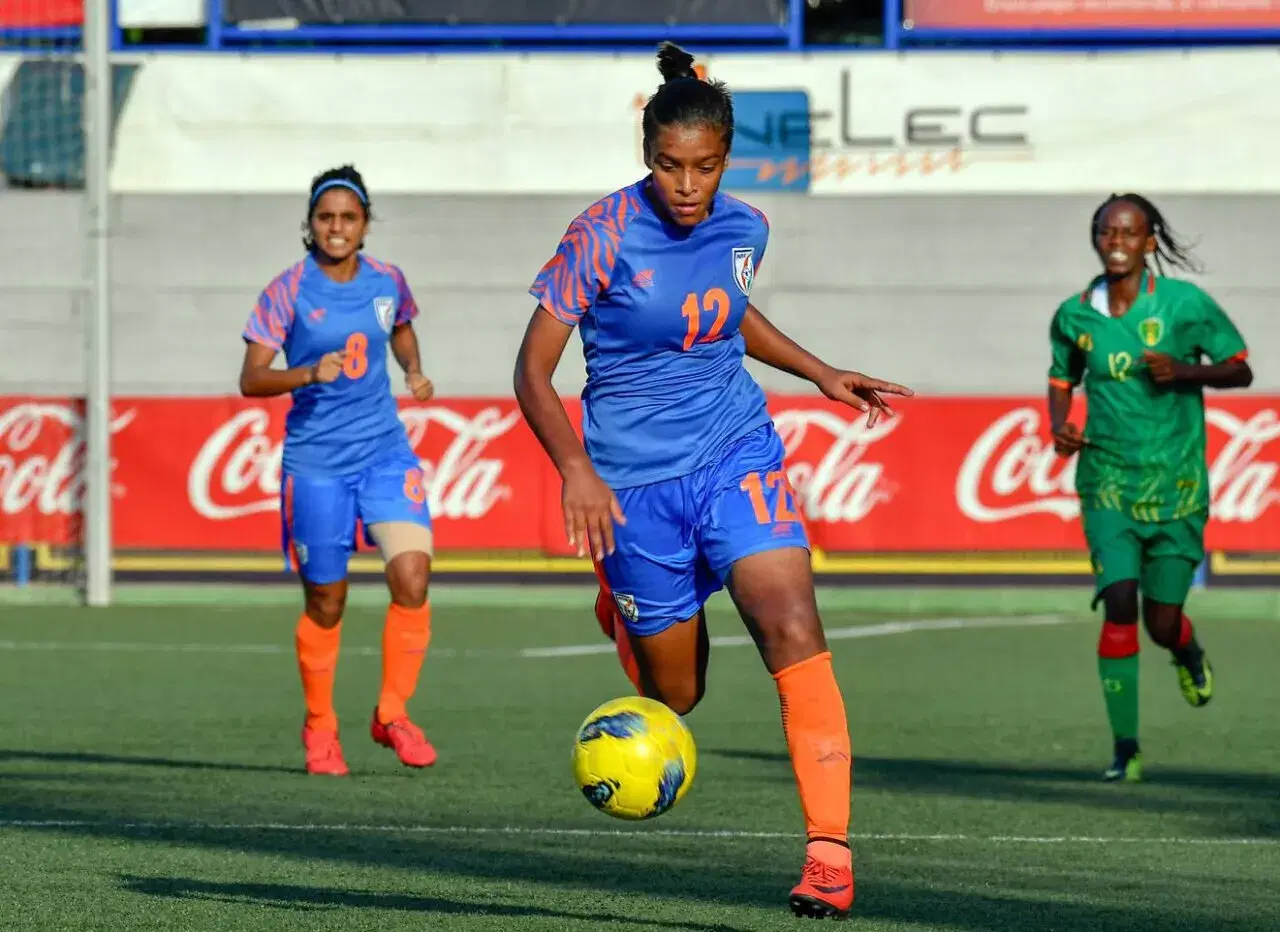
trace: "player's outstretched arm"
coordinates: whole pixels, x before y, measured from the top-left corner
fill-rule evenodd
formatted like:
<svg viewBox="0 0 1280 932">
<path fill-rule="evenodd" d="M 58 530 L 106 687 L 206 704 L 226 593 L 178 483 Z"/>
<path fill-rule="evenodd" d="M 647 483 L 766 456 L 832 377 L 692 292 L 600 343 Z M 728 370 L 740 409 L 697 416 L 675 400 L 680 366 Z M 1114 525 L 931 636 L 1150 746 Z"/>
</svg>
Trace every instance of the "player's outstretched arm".
<svg viewBox="0 0 1280 932">
<path fill-rule="evenodd" d="M 869 413 L 868 426 L 873 426 L 882 413 L 892 414 L 892 410 L 881 397 L 881 393 L 910 396 L 914 393 L 906 387 L 854 372 L 839 370 L 827 364 L 792 340 L 771 323 L 758 309 L 749 304 L 740 328 L 744 341 L 747 355 L 771 367 L 810 381 L 828 397 Z"/>
<path fill-rule="evenodd" d="M 308 385 L 334 382 L 341 373 L 345 354 L 338 352 L 328 354 L 312 365 L 281 369 L 275 369 L 270 366 L 278 350 L 261 344 L 250 342 L 246 345 L 239 382 L 240 393 L 246 397 L 268 397 L 285 394 Z"/>
<path fill-rule="evenodd" d="M 833 368 L 793 341 L 769 321 L 754 305 L 749 304 L 740 328 L 745 342 L 747 355 L 771 367 L 817 384 L 824 372 Z"/>
<path fill-rule="evenodd" d="M 531 318 L 519 351 L 514 372 L 514 392 L 526 420 L 563 479 L 562 501 L 567 537 L 580 556 L 585 556 L 588 547 L 598 561 L 614 551 L 613 522 L 626 523 L 615 495 L 596 473 L 551 381 L 573 328 L 539 306 Z"/>
</svg>

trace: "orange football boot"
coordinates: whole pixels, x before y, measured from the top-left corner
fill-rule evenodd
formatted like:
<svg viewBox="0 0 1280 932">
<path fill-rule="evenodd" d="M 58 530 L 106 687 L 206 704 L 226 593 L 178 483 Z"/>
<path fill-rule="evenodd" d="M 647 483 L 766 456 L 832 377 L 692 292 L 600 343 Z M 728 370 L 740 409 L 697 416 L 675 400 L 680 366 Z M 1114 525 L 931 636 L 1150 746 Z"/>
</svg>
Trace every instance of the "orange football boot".
<svg viewBox="0 0 1280 932">
<path fill-rule="evenodd" d="M 402 716 L 385 725 L 379 722 L 375 707 L 370 728 L 371 737 L 376 743 L 394 750 L 404 766 L 419 768 L 432 766 L 437 761 L 437 752 L 418 726 L 414 725 L 407 716 Z"/>
<path fill-rule="evenodd" d="M 306 754 L 306 769 L 309 774 L 317 775 L 346 776 L 349 772 L 336 731 L 314 729 L 303 726 L 302 739 Z"/>
<path fill-rule="evenodd" d="M 809 854 L 805 861 L 800 882 L 792 889 L 790 896 L 790 905 L 794 915 L 805 918 L 844 920 L 848 918 L 855 898 L 855 884 L 852 867 L 834 866 Z"/>
</svg>

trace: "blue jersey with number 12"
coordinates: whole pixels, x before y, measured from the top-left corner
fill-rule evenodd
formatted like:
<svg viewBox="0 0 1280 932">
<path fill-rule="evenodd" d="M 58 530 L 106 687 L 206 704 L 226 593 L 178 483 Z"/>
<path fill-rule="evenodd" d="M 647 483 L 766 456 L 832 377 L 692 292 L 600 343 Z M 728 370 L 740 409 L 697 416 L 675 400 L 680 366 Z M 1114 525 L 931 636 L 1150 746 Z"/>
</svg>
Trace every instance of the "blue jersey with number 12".
<svg viewBox="0 0 1280 932">
<path fill-rule="evenodd" d="M 346 284 L 333 281 L 310 256 L 277 276 L 262 293 L 243 331 L 243 339 L 284 352 L 289 367 L 310 366 L 332 351 L 346 351 L 345 368 L 334 383 L 309 385 L 293 391 L 293 404 L 287 416 L 282 466 L 286 473 L 300 475 L 344 475 L 356 473 L 382 459 L 410 449 L 391 389 L 387 365 L 387 349 L 392 329 L 416 318 L 419 309 L 399 268 L 362 255 L 357 275 Z"/>
<path fill-rule="evenodd" d="M 566 324 L 579 326 L 587 368 L 583 426 L 586 449 L 598 473 L 612 488 L 628 488 L 688 475 L 716 459 L 733 441 L 770 421 L 763 392 L 743 366 L 745 347 L 739 328 L 745 314 L 752 285 L 767 246 L 768 224 L 761 212 L 728 195 L 717 193 L 708 218 L 690 229 L 673 224 L 653 207 L 647 178 L 599 201 L 572 221 L 553 258 L 541 270 L 530 290 L 542 308 Z"/>
</svg>

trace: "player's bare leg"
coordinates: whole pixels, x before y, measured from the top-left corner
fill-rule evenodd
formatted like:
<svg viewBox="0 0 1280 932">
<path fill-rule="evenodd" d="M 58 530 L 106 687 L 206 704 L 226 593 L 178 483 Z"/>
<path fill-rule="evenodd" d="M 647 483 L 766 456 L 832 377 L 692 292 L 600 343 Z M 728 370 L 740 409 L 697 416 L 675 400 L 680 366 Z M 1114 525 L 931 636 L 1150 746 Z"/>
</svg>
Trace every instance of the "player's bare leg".
<svg viewBox="0 0 1280 932">
<path fill-rule="evenodd" d="M 642 694 L 662 702 L 678 714 L 687 715 L 704 696 L 709 655 L 709 642 L 704 613 L 700 613 L 655 635 L 631 639 Z"/>
<path fill-rule="evenodd" d="M 412 767 L 428 767 L 436 761 L 437 753 L 420 728 L 411 721 L 407 713 L 407 703 L 415 692 L 431 634 L 428 594 L 431 543 L 430 532 L 427 528 L 405 522 L 390 522 L 371 526 L 371 533 L 387 561 L 386 579 L 391 598 L 384 625 L 382 685 L 378 703 L 371 720 L 370 733 L 375 742 L 394 750 L 403 764 Z"/>
<path fill-rule="evenodd" d="M 852 855 L 848 840 L 852 770 L 851 746 L 843 700 L 835 678 L 816 603 L 809 551 L 794 547 L 756 553 L 734 563 L 728 588 L 765 664 L 777 684 L 784 728 L 806 822 L 807 848 L 801 880 L 790 893 L 792 911 L 803 917 L 842 919 L 848 917 L 855 895 Z"/>
<path fill-rule="evenodd" d="M 341 623 L 348 588 L 345 581 L 319 584 L 304 581 L 305 610 L 295 629 L 295 646 L 307 710 L 302 736 L 306 757 L 306 769 L 309 774 L 343 776 L 349 773 L 338 738 L 338 724 L 333 704 L 333 689 L 341 635 Z"/>
<path fill-rule="evenodd" d="M 1098 671 L 1109 723 L 1113 737 L 1113 762 L 1103 773 L 1103 779 L 1109 782 L 1139 782 L 1142 778 L 1142 763 L 1138 739 L 1139 707 L 1139 666 L 1138 583 L 1137 579 L 1124 579 L 1107 586 L 1099 595 L 1106 613 L 1098 644 Z"/>
<path fill-rule="evenodd" d="M 1196 639 L 1191 621 L 1184 612 L 1182 606 L 1157 602 L 1145 597 L 1142 607 L 1143 622 L 1150 637 L 1157 644 L 1171 652 L 1181 691 L 1186 701 L 1194 707 L 1200 707 L 1211 701 L 1213 689 L 1213 672 L 1203 650 Z"/>
</svg>

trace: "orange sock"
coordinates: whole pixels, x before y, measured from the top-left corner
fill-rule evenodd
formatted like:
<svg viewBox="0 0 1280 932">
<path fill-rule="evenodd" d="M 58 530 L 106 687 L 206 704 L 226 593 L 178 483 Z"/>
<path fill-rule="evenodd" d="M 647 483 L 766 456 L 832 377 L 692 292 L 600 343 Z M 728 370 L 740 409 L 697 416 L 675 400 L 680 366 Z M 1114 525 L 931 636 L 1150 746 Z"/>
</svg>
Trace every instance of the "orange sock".
<svg viewBox="0 0 1280 932">
<path fill-rule="evenodd" d="M 377 709 L 379 723 L 387 724 L 406 715 L 406 704 L 415 692 L 421 668 L 430 639 L 430 625 L 431 615 L 429 603 L 415 609 L 407 608 L 393 603 L 388 607 L 383 634 L 383 671 L 381 691 Z"/>
<path fill-rule="evenodd" d="M 779 671 L 774 675 L 780 699 L 783 725 L 804 813 L 810 854 L 828 862 L 849 857 L 847 844 L 850 809 L 852 755 L 844 704 L 832 669 L 830 652 L 824 652 Z"/>
<path fill-rule="evenodd" d="M 317 624 L 304 613 L 299 620 L 295 629 L 295 647 L 307 710 L 306 726 L 313 729 L 337 732 L 338 724 L 333 704 L 333 691 L 341 634 L 341 622 L 332 628 L 324 628 Z"/>
</svg>

